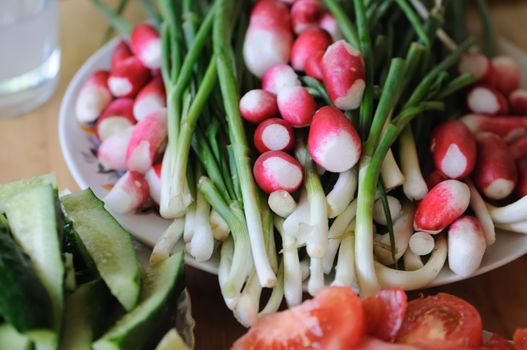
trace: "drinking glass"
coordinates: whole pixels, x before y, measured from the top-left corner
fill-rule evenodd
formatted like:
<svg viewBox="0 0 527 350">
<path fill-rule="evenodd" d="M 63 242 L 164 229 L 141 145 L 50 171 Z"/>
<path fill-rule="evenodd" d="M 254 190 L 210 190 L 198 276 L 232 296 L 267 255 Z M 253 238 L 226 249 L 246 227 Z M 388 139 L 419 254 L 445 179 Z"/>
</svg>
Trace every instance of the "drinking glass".
<svg viewBox="0 0 527 350">
<path fill-rule="evenodd" d="M 58 8 L 56 0 L 0 0 L 0 118 L 16 115 L 27 112 L 46 102 L 56 89 L 60 65 L 60 52 L 58 36 Z"/>
</svg>

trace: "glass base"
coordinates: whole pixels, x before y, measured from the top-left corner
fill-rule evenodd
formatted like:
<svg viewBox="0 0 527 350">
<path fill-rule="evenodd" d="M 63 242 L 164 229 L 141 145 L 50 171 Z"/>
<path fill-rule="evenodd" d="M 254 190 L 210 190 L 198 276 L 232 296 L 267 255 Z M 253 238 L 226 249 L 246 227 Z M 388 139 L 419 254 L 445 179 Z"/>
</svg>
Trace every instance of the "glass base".
<svg viewBox="0 0 527 350">
<path fill-rule="evenodd" d="M 30 111 L 41 105 L 47 101 L 55 91 L 58 84 L 58 80 L 60 63 L 60 50 L 56 49 L 44 63 L 36 69 L 16 77 L 6 80 L 0 82 L 0 119 L 19 115 Z"/>
</svg>

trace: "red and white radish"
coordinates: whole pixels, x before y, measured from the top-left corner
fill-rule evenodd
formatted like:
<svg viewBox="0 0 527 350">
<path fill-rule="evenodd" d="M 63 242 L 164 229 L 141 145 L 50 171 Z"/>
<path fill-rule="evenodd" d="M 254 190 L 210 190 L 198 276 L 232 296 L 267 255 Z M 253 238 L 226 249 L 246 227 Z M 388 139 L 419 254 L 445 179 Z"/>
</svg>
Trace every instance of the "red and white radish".
<svg viewBox="0 0 527 350">
<path fill-rule="evenodd" d="M 258 124 L 269 118 L 277 117 L 279 113 L 275 95 L 268 91 L 260 89 L 253 89 L 244 94 L 240 101 L 239 107 L 242 117 L 246 120 L 252 123 Z"/>
<path fill-rule="evenodd" d="M 449 178 L 439 170 L 435 169 L 427 176 L 426 175 L 425 181 L 429 190 L 431 190 L 434 186 L 443 181 Z"/>
<path fill-rule="evenodd" d="M 285 4 L 277 0 L 261 0 L 256 3 L 251 12 L 249 24 L 244 41 L 243 52 L 245 63 L 249 71 L 258 77 L 262 77 L 267 70 L 274 65 L 279 64 L 286 64 L 289 60 L 291 47 L 293 40 L 293 34 L 291 28 L 289 10 Z"/>
<path fill-rule="evenodd" d="M 303 171 L 299 162 L 294 158 L 288 154 L 282 151 L 269 151 L 259 156 L 254 165 L 253 172 L 256 182 L 263 191 L 269 194 L 278 190 L 283 190 L 291 193 L 297 190 L 301 184 L 303 179 Z"/>
<path fill-rule="evenodd" d="M 322 64 L 323 82 L 330 97 L 336 107 L 345 110 L 352 110 L 359 107 L 365 87 L 365 71 L 363 58 L 360 52 L 343 40 L 339 40 L 328 47 L 322 59 Z"/>
<path fill-rule="evenodd" d="M 482 133 L 477 136 L 478 150 L 478 154 L 474 178 L 475 186 L 488 198 L 498 200 L 506 197 L 512 193 L 515 187 L 517 179 L 517 171 L 513 159 L 505 142 L 498 135 L 491 133 Z"/>
<path fill-rule="evenodd" d="M 110 169 L 118 171 L 122 171 L 127 169 L 126 164 L 126 153 L 131 136 L 134 128 L 129 126 L 112 134 L 108 137 L 104 139 L 97 149 L 97 156 L 102 166 L 106 169 Z"/>
<path fill-rule="evenodd" d="M 151 168 L 161 152 L 166 141 L 167 133 L 167 125 L 166 114 L 163 110 L 152 114 L 138 122 L 135 127 L 127 149 L 126 158 L 126 162 L 128 170 L 136 171 L 144 174 Z"/>
<path fill-rule="evenodd" d="M 161 189 L 161 176 L 162 162 L 158 162 L 151 167 L 145 174 L 145 179 L 148 183 L 150 195 L 154 202 L 158 204 L 160 203 Z"/>
<path fill-rule="evenodd" d="M 435 234 L 440 232 L 462 215 L 469 206 L 470 198 L 470 191 L 467 185 L 457 180 L 450 179 L 442 182 L 433 187 L 418 205 L 417 209 L 414 216 L 414 230 Z"/>
<path fill-rule="evenodd" d="M 166 107 L 166 96 L 163 82 L 161 76 L 155 77 L 142 88 L 137 95 L 133 108 L 133 114 L 138 121 L 155 112 L 162 110 Z"/>
<path fill-rule="evenodd" d="M 508 114 L 509 109 L 507 99 L 500 91 L 489 86 L 476 86 L 470 90 L 467 96 L 467 105 L 470 111 L 474 113 L 477 113 L 493 115 L 501 115 Z"/>
<path fill-rule="evenodd" d="M 135 26 L 131 32 L 130 43 L 131 48 L 135 55 L 141 62 L 144 66 L 150 69 L 159 69 L 161 66 L 161 40 L 158 32 L 151 24 L 143 23 Z"/>
<path fill-rule="evenodd" d="M 259 124 L 254 133 L 254 144 L 257 150 L 261 153 L 269 151 L 289 151 L 293 149 L 294 143 L 294 138 L 293 131 L 289 123 L 283 119 L 275 118 L 268 119 Z"/>
<path fill-rule="evenodd" d="M 508 100 L 511 112 L 514 115 L 527 115 L 527 90 L 523 89 L 517 89 L 510 93 Z"/>
<path fill-rule="evenodd" d="M 492 59 L 492 65 L 493 69 L 492 78 L 492 85 L 497 89 L 507 96 L 513 91 L 518 89 L 520 85 L 520 72 L 519 67 L 515 60 L 510 57 L 506 56 L 500 56 Z"/>
<path fill-rule="evenodd" d="M 131 57 L 119 63 L 113 70 L 112 70 L 108 79 L 108 85 L 111 92 L 114 96 L 119 97 L 130 98 L 135 96 L 147 81 L 150 77 L 150 71 L 135 57 Z"/>
<path fill-rule="evenodd" d="M 527 134 L 527 116 L 487 116 L 479 114 L 469 114 L 460 119 L 470 130 L 475 135 L 482 132 L 491 132 L 496 134 L 502 138 L 507 142 L 511 142 L 520 137 Z"/>
<path fill-rule="evenodd" d="M 75 108 L 78 121 L 82 123 L 90 123 L 94 122 L 109 104 L 112 100 L 112 95 L 108 86 L 109 71 L 100 70 L 93 73 L 90 77 L 83 85 L 77 98 Z"/>
<path fill-rule="evenodd" d="M 312 95 L 308 92 L 306 88 L 300 86 L 283 87 L 277 95 L 277 101 L 278 109 L 282 118 L 289 122 L 292 127 L 302 127 L 307 126 L 310 124 L 316 109 L 316 102 Z"/>
<path fill-rule="evenodd" d="M 115 48 L 112 54 L 111 63 L 111 70 L 113 70 L 123 61 L 133 56 L 133 53 L 128 45 L 125 41 L 120 41 L 118 45 Z"/>
<path fill-rule="evenodd" d="M 509 148 L 513 159 L 516 160 L 527 157 L 527 135 L 520 138 L 519 138 L 509 145 Z"/>
<path fill-rule="evenodd" d="M 95 128 L 97 136 L 102 142 L 114 133 L 133 125 L 137 122 L 136 121 L 133 115 L 133 109 L 134 101 L 131 99 L 120 98 L 113 101 L 110 104 L 96 121 Z"/>
<path fill-rule="evenodd" d="M 490 78 L 493 74 L 493 66 L 490 59 L 482 53 L 470 53 L 462 56 L 459 63 L 458 68 L 459 72 L 463 74 L 465 73 L 469 73 L 473 74 L 477 82 L 484 82 L 489 83 Z"/>
<path fill-rule="evenodd" d="M 304 68 L 306 75 L 314 78 L 318 80 L 323 80 L 322 65 L 322 61 L 324 54 L 324 52 L 317 52 L 311 56 L 306 59 L 305 63 Z"/>
<path fill-rule="evenodd" d="M 312 158 L 316 163 L 327 171 L 336 172 L 343 172 L 349 170 L 357 163 L 360 158 L 362 150 L 362 144 L 359 135 L 351 123 L 339 109 L 330 106 L 326 106 L 319 109 L 314 116 L 309 130 L 308 141 L 308 149 Z"/>
<path fill-rule="evenodd" d="M 487 246 L 484 234 L 479 222 L 475 217 L 469 216 L 463 216 L 451 224 L 448 231 L 448 261 L 450 269 L 459 276 L 467 277 L 474 273 L 479 268 Z"/>
<path fill-rule="evenodd" d="M 291 66 L 297 71 L 304 71 L 307 59 L 316 54 L 323 54 L 332 42 L 330 35 L 324 30 L 317 28 L 309 28 L 302 32 L 296 39 L 293 44 L 291 51 Z"/>
<path fill-rule="evenodd" d="M 291 22 L 294 32 L 298 35 L 311 28 L 316 28 L 321 18 L 324 13 L 324 8 L 322 4 L 319 0 L 298 0 L 293 3 L 291 10 Z"/>
<path fill-rule="evenodd" d="M 279 64 L 271 67 L 266 71 L 262 79 L 262 87 L 263 89 L 276 95 L 285 87 L 301 86 L 301 84 L 296 73 L 295 72 L 292 67 L 286 64 Z"/>
<path fill-rule="evenodd" d="M 109 193 L 105 196 L 104 200 L 106 208 L 112 212 L 121 214 L 128 213 L 138 209 L 146 202 L 149 197 L 149 190 L 148 185 L 142 174 L 132 171 L 128 171 L 117 181 Z"/>
<path fill-rule="evenodd" d="M 476 150 L 476 141 L 468 128 L 461 122 L 456 120 L 452 120 L 443 123 L 436 127 L 432 133 L 431 148 L 435 167 L 448 177 L 456 179 L 465 177 L 471 173 L 474 169 L 477 155 Z"/>
<path fill-rule="evenodd" d="M 519 159 L 516 163 L 518 171 L 518 180 L 515 193 L 520 197 L 522 197 L 527 196 L 527 158 L 521 158 L 523 159 Z"/>
<path fill-rule="evenodd" d="M 335 18 L 330 12 L 325 12 L 322 16 L 319 22 L 319 26 L 331 35 L 333 41 L 337 41 L 343 39 L 343 35 L 338 23 Z"/>
</svg>

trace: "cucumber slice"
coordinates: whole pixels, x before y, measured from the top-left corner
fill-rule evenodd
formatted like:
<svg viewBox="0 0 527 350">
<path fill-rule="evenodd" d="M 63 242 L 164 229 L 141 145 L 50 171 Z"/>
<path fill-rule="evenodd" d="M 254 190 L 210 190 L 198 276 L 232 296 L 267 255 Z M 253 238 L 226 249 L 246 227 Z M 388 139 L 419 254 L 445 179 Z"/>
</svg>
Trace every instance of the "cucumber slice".
<svg viewBox="0 0 527 350">
<path fill-rule="evenodd" d="M 60 350 L 91 350 L 93 341 L 98 334 L 99 329 L 108 317 L 108 311 L 111 307 L 112 297 L 102 280 L 98 279 L 91 282 L 83 284 L 65 299 L 65 305 L 64 328 L 60 346 Z"/>
<path fill-rule="evenodd" d="M 87 251 L 91 256 L 100 275 L 112 293 L 126 310 L 131 310 L 137 303 L 140 291 L 140 272 L 139 265 L 130 235 L 104 208 L 104 204 L 88 189 L 83 191 L 67 195 L 61 198 L 66 214 L 73 223 L 74 227 Z"/>
<path fill-rule="evenodd" d="M 56 191 L 49 185 L 29 189 L 11 197 L 5 204 L 5 210 L 13 236 L 24 252 L 29 255 L 38 276 L 40 280 L 48 292 L 53 307 L 54 327 L 58 334 L 62 323 L 64 266 L 62 261 L 61 246 L 61 231 L 62 227 L 61 212 L 58 208 Z"/>
<path fill-rule="evenodd" d="M 54 188 L 56 188 L 56 179 L 54 174 L 50 173 L 50 174 L 43 175 L 35 177 L 29 179 L 25 179 L 5 184 L 0 184 L 0 212 L 5 212 L 5 204 L 10 198 L 19 193 L 31 188 L 38 187 L 46 185 L 50 185 Z"/>
<path fill-rule="evenodd" d="M 147 269 L 140 301 L 137 307 L 122 318 L 105 334 L 93 344 L 93 350 L 146 349 L 153 349 L 170 326 L 170 321 L 174 313 L 177 296 L 182 290 L 182 283 L 183 253 L 179 252 L 154 267 Z"/>
<path fill-rule="evenodd" d="M 0 327 L 0 350 L 31 350 L 33 347 L 31 342 L 29 338 L 17 332 L 15 328 L 9 324 L 2 324 Z"/>
</svg>

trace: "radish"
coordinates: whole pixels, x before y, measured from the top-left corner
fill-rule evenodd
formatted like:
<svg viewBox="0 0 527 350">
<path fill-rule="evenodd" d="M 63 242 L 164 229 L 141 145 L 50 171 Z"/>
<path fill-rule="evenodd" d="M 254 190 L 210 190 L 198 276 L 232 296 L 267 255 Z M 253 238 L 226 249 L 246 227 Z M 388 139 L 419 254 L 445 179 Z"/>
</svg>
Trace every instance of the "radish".
<svg viewBox="0 0 527 350">
<path fill-rule="evenodd" d="M 436 127 L 432 133 L 431 148 L 435 165 L 438 170 L 448 177 L 456 179 L 465 177 L 471 173 L 475 167 L 476 157 L 476 141 L 468 129 L 463 123 L 456 120 L 452 120 L 443 123 Z"/>
<path fill-rule="evenodd" d="M 512 156 L 514 160 L 519 160 L 519 159 L 527 157 L 527 135 L 516 140 L 512 143 L 509 146 L 510 151 Z"/>
<path fill-rule="evenodd" d="M 324 8 L 322 4 L 319 0 L 298 0 L 294 2 L 291 8 L 291 21 L 294 32 L 299 35 L 308 29 L 314 28 L 318 27 L 318 24 L 324 12 Z"/>
<path fill-rule="evenodd" d="M 108 137 L 100 144 L 97 150 L 97 157 L 104 168 L 119 171 L 127 170 L 126 163 L 126 151 L 134 129 L 131 125 L 123 129 L 119 130 Z"/>
<path fill-rule="evenodd" d="M 495 87 L 505 95 L 508 95 L 515 90 L 519 88 L 520 82 L 520 72 L 519 67 L 515 60 L 507 56 L 500 56 L 492 59 L 493 72 L 492 77 L 492 83 L 494 87 Z"/>
<path fill-rule="evenodd" d="M 133 114 L 138 121 L 155 112 L 165 109 L 166 105 L 166 98 L 164 86 L 161 76 L 155 77 L 140 90 L 135 100 L 133 108 Z"/>
<path fill-rule="evenodd" d="M 295 209 L 297 204 L 294 199 L 289 192 L 282 190 L 277 190 L 269 194 L 268 200 L 268 204 L 270 209 L 277 215 L 283 218 L 288 217 Z"/>
<path fill-rule="evenodd" d="M 517 179 L 517 171 L 514 162 L 506 144 L 498 135 L 491 133 L 482 133 L 478 135 L 478 157 L 474 177 L 474 181 L 477 188 L 488 198 L 497 200 L 502 199 L 511 194 L 515 187 Z"/>
<path fill-rule="evenodd" d="M 516 188 L 516 194 L 520 197 L 522 197 L 527 196 L 527 158 L 522 158 L 516 162 L 517 167 L 518 171 L 518 182 Z"/>
<path fill-rule="evenodd" d="M 162 162 L 158 162 L 151 167 L 145 174 L 145 180 L 147 181 L 149 188 L 150 196 L 154 201 L 154 202 L 158 204 L 160 203 L 161 189 L 161 176 Z"/>
<path fill-rule="evenodd" d="M 514 115 L 527 115 L 527 90 L 523 89 L 517 89 L 510 93 L 508 97 L 508 101 L 510 106 L 511 113 Z"/>
<path fill-rule="evenodd" d="M 271 67 L 266 71 L 262 79 L 262 88 L 267 91 L 277 95 L 282 88 L 287 87 L 301 86 L 301 84 L 296 73 L 295 72 L 292 67 L 286 64 L 279 64 Z"/>
<path fill-rule="evenodd" d="M 291 51 L 291 66 L 297 71 L 304 71 L 307 59 L 316 54 L 323 54 L 332 42 L 330 35 L 322 29 L 316 28 L 309 28 L 302 32 L 296 39 L 293 44 Z"/>
<path fill-rule="evenodd" d="M 433 237 L 429 233 L 423 232 L 416 232 L 409 238 L 409 247 L 412 252 L 418 256 L 422 256 L 430 254 L 433 250 L 435 246 L 435 241 Z"/>
<path fill-rule="evenodd" d="M 450 225 L 448 232 L 448 261 L 450 269 L 455 273 L 463 277 L 467 277 L 473 274 L 479 267 L 486 249 L 486 241 L 480 223 L 475 217 L 469 216 L 463 216 Z"/>
<path fill-rule="evenodd" d="M 328 47 L 322 59 L 322 65 L 323 81 L 329 95 L 335 106 L 344 110 L 352 110 L 359 107 L 365 87 L 365 71 L 363 58 L 360 52 L 343 40 L 339 40 Z"/>
<path fill-rule="evenodd" d="M 360 158 L 362 150 L 362 144 L 359 135 L 351 123 L 339 109 L 330 106 L 326 106 L 319 109 L 314 116 L 309 130 L 308 141 L 308 148 L 312 158 L 316 163 L 327 171 L 336 172 L 343 172 L 349 170 L 357 163 Z"/>
<path fill-rule="evenodd" d="M 127 98 L 134 97 L 148 80 L 150 76 L 150 71 L 135 57 L 131 57 L 123 61 L 112 70 L 108 79 L 108 85 L 111 92 L 114 96 Z"/>
<path fill-rule="evenodd" d="M 283 119 L 273 118 L 272 119 L 268 119 L 258 125 L 254 133 L 254 144 L 257 150 L 261 153 L 269 151 L 289 151 L 293 149 L 294 141 L 293 131 L 289 123 Z"/>
<path fill-rule="evenodd" d="M 301 185 L 303 177 L 303 172 L 300 163 L 293 157 L 282 151 L 269 151 L 259 156 L 254 165 L 253 172 L 256 182 L 263 191 L 269 194 L 278 190 L 283 190 L 291 193 L 297 190 Z"/>
<path fill-rule="evenodd" d="M 458 69 L 461 74 L 468 73 L 473 74 L 477 82 L 484 82 L 489 83 L 490 80 L 493 74 L 493 66 L 489 58 L 484 55 L 480 53 L 470 53 L 462 56 L 458 65 Z"/>
<path fill-rule="evenodd" d="M 94 122 L 109 104 L 112 100 L 112 95 L 108 86 L 109 71 L 95 71 L 86 82 L 82 86 L 76 101 L 75 109 L 78 121 L 82 123 L 89 123 Z"/>
<path fill-rule="evenodd" d="M 304 68 L 306 75 L 314 78 L 318 80 L 323 80 L 322 65 L 322 61 L 324 54 L 324 52 L 319 52 L 315 53 L 306 59 L 304 66 Z"/>
<path fill-rule="evenodd" d="M 124 40 L 119 42 L 119 43 L 115 48 L 112 54 L 111 61 L 111 70 L 113 70 L 123 61 L 133 56 L 133 54 L 130 48 Z"/>
<path fill-rule="evenodd" d="M 127 168 L 144 174 L 149 170 L 158 157 L 164 147 L 167 135 L 167 127 L 166 112 L 160 111 L 152 114 L 138 122 L 135 127 L 126 152 L 126 160 Z"/>
<path fill-rule="evenodd" d="M 316 102 L 312 95 L 308 92 L 306 88 L 299 86 L 283 87 L 278 94 L 277 99 L 277 103 L 279 111 L 283 119 L 284 119 L 290 123 L 292 127 L 301 127 L 308 126 L 311 122 L 316 109 Z"/>
<path fill-rule="evenodd" d="M 513 141 L 519 137 L 527 134 L 527 116 L 517 116 L 513 117 L 509 116 L 487 116 L 479 114 L 469 114 L 460 119 L 471 131 L 475 135 L 481 132 L 489 131 L 496 134 L 502 138 L 507 142 Z"/>
<path fill-rule="evenodd" d="M 140 208 L 146 201 L 149 197 L 149 190 L 148 185 L 142 174 L 132 171 L 128 171 L 118 180 L 108 194 L 104 197 L 105 206 L 109 211 L 120 214 L 129 213 Z"/>
<path fill-rule="evenodd" d="M 266 119 L 276 117 L 279 113 L 275 95 L 268 91 L 260 89 L 254 89 L 249 91 L 241 98 L 239 106 L 240 112 L 243 118 L 249 122 L 257 124 L 262 122 Z"/>
<path fill-rule="evenodd" d="M 245 63 L 249 71 L 256 76 L 261 78 L 268 69 L 274 65 L 288 62 L 293 38 L 293 34 L 291 30 L 289 10 L 286 5 L 277 0 L 261 0 L 256 3 L 251 12 L 249 25 L 247 29 L 244 41 L 243 52 Z"/>
<path fill-rule="evenodd" d="M 112 101 L 97 120 L 95 127 L 97 136 L 102 142 L 114 133 L 118 131 L 133 125 L 136 123 L 133 113 L 133 107 L 134 101 L 131 99 L 120 98 Z"/>
<path fill-rule="evenodd" d="M 343 35 L 338 24 L 338 23 L 335 18 L 330 12 L 325 12 L 322 16 L 319 22 L 319 26 L 327 32 L 329 33 L 332 38 L 333 41 L 337 41 L 343 39 Z"/>
<path fill-rule="evenodd" d="M 132 31 L 130 37 L 130 46 L 135 55 L 141 62 L 144 66 L 150 69 L 159 69 L 161 66 L 161 40 L 159 34 L 153 26 L 147 23 L 143 23 L 135 26 Z"/>
<path fill-rule="evenodd" d="M 417 209 L 414 216 L 414 230 L 426 232 L 433 234 L 439 233 L 465 212 L 469 205 L 470 199 L 470 191 L 467 185 L 457 180 L 448 179 L 442 182 L 433 187 L 418 205 Z"/>
<path fill-rule="evenodd" d="M 499 115 L 508 114 L 508 103 L 506 97 L 499 91 L 489 86 L 476 86 L 470 90 L 467 96 L 467 105 L 470 111 L 474 113 L 477 113 L 493 115 Z"/>
<path fill-rule="evenodd" d="M 434 186 L 443 181 L 449 178 L 439 170 L 435 169 L 425 178 L 425 180 L 427 184 L 428 190 L 431 190 Z"/>
<path fill-rule="evenodd" d="M 388 204 L 391 216 L 392 223 L 393 222 L 398 219 L 401 214 L 402 207 L 400 201 L 396 198 L 392 196 L 388 195 L 386 197 Z M 382 201 L 379 199 L 375 201 L 373 212 L 373 220 L 377 223 L 385 226 L 387 223 L 386 216 L 384 210 Z"/>
</svg>

